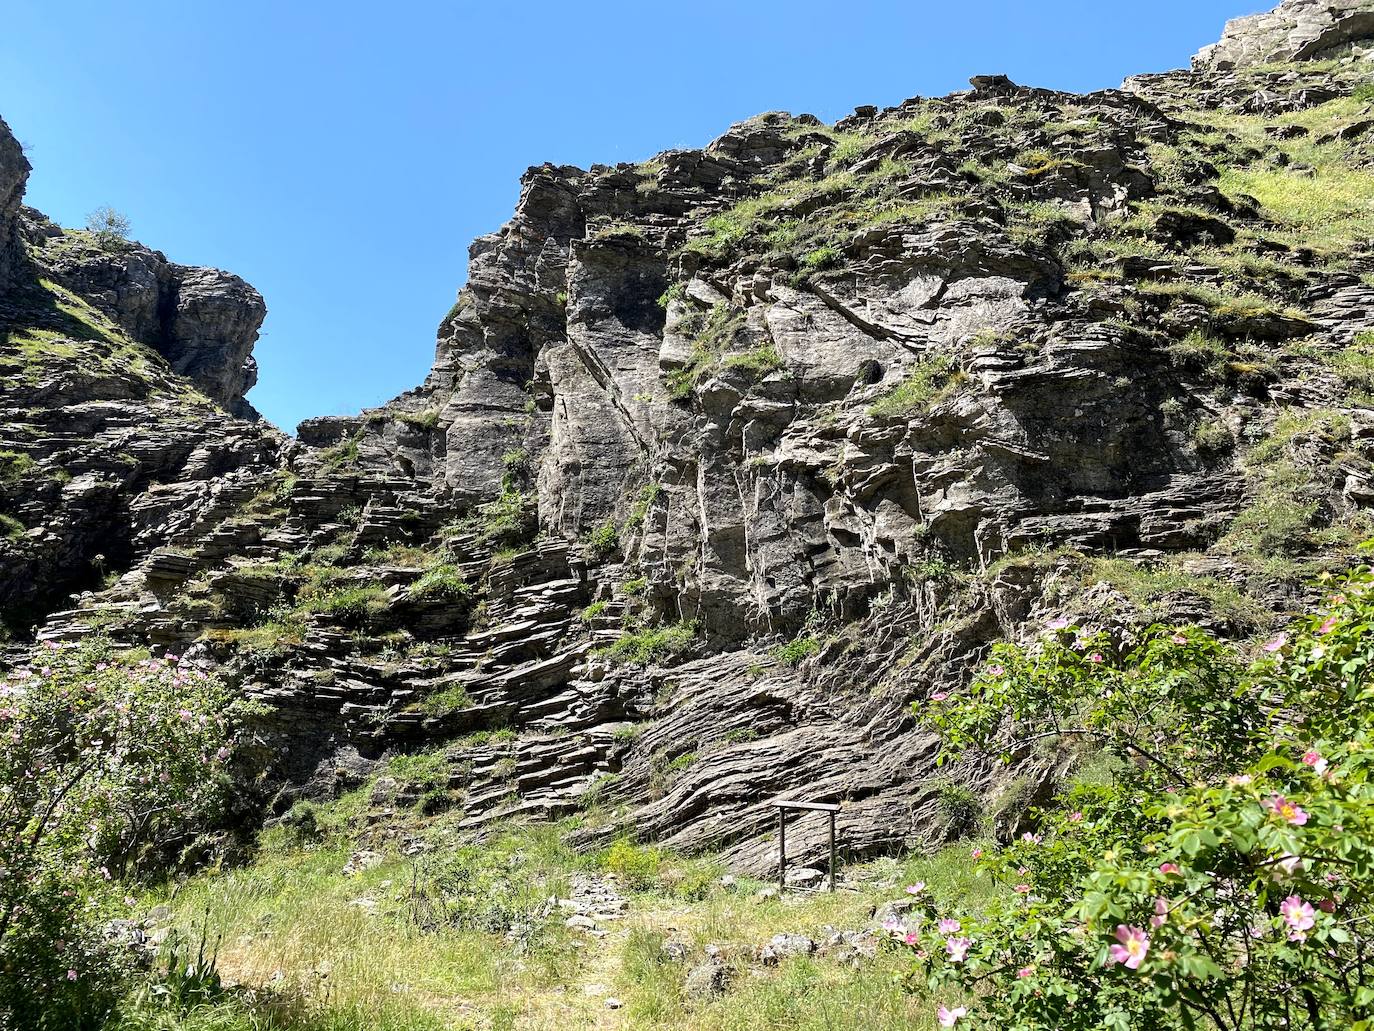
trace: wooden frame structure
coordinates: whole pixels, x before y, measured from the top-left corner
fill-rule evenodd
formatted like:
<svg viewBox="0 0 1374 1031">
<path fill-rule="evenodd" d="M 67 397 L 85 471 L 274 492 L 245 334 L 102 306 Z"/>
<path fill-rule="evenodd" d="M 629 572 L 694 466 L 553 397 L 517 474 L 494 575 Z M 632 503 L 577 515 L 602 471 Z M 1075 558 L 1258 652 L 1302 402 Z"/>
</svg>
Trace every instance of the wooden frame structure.
<svg viewBox="0 0 1374 1031">
<path fill-rule="evenodd" d="M 802 802 L 785 800 L 774 801 L 778 814 L 779 856 L 779 890 L 784 892 L 787 888 L 785 878 L 787 866 L 786 845 L 786 820 L 788 810 L 800 811 L 821 812 L 828 814 L 829 822 L 829 891 L 833 893 L 836 889 L 837 850 L 836 845 L 836 814 L 841 808 L 839 804 Z"/>
</svg>

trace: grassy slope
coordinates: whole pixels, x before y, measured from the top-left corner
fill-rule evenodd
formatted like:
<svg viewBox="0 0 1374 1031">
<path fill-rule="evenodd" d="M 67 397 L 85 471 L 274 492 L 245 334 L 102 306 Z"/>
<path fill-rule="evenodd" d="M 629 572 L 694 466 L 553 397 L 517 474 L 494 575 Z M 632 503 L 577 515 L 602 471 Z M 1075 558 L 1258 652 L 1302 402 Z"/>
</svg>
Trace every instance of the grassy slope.
<svg viewBox="0 0 1374 1031">
<path fill-rule="evenodd" d="M 902 986 L 903 961 L 884 951 L 873 961 L 853 967 L 828 958 L 796 959 L 766 971 L 747 957 L 777 932 L 802 933 L 822 940 L 830 929 L 865 928 L 875 905 L 902 896 L 902 885 L 918 879 L 952 905 L 965 905 L 997 887 L 970 874 L 967 843 L 933 857 L 881 862 L 849 870 L 861 888 L 834 893 L 759 897 L 759 883 L 743 881 L 730 890 L 718 884 L 719 869 L 708 859 L 684 860 L 655 852 L 649 870 L 638 872 L 628 914 L 599 939 L 566 929 L 557 910 L 537 930 L 516 938 L 460 924 L 427 929 L 416 922 L 415 885 L 425 883 L 424 867 L 391 851 L 381 865 L 350 877 L 341 872 L 351 845 L 341 836 L 312 847 L 272 845 L 270 841 L 254 864 L 239 869 L 205 873 L 144 901 L 169 903 L 176 927 L 194 939 L 206 925 L 212 938 L 221 934 L 217 964 L 226 981 L 253 990 L 181 1015 L 137 1004 L 114 1028 L 236 1031 L 249 1028 L 424 1031 L 433 1028 L 529 1029 L 546 1028 L 832 1029 L 893 1029 L 932 1026 L 933 1002 Z M 461 880 L 487 901 L 500 896 L 504 907 L 534 911 L 551 895 L 565 896 L 573 873 L 604 870 L 607 857 L 576 854 L 563 844 L 566 826 L 513 827 L 480 849 L 458 851 Z M 739 971 L 731 992 L 713 1001 L 693 1001 L 682 990 L 685 973 L 703 960 L 705 945 L 718 945 Z M 669 961 L 660 948 L 667 939 L 690 945 L 687 961 Z M 607 1008 L 606 996 L 621 999 L 623 1008 Z"/>
</svg>

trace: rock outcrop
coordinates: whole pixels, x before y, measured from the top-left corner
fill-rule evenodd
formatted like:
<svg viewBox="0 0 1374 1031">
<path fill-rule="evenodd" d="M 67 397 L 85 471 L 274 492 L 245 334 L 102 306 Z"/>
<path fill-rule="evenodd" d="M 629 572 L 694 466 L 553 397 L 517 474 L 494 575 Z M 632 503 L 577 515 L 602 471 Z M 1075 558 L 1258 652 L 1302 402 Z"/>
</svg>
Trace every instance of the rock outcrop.
<svg viewBox="0 0 1374 1031">
<path fill-rule="evenodd" d="M 1221 40 L 1202 49 L 1193 59 L 1193 68 L 1198 71 L 1223 71 L 1250 66 L 1292 61 L 1313 61 L 1364 53 L 1374 47 L 1374 4 L 1369 0 L 1283 0 L 1275 10 L 1234 19 L 1227 23 Z"/>
<path fill-rule="evenodd" d="M 1278 68 L 1225 59 L 1200 71 L 1136 76 L 1119 89 L 1079 95 L 1020 86 L 1003 75 L 976 75 L 968 92 L 858 110 L 834 125 L 774 112 L 737 124 L 704 149 L 668 151 L 638 165 L 530 168 L 511 222 L 472 245 L 469 281 L 439 328 L 434 365 L 423 384 L 377 410 L 302 423 L 296 444 L 224 413 L 238 405 L 261 299 L 224 273 L 184 269 L 141 247 L 110 251 L 26 216 L 30 284 L 3 297 L 10 352 L 0 402 L 15 455 L 0 478 L 0 512 L 19 527 L 0 547 L 0 597 L 16 627 L 51 641 L 100 635 L 213 660 L 264 709 L 251 801 L 280 818 L 299 800 L 357 787 L 398 752 L 432 751 L 423 780 L 387 775 L 372 785 L 370 834 L 403 836 L 402 812 L 481 835 L 507 818 L 598 814 L 578 835 L 589 846 L 628 833 L 687 850 L 716 849 L 739 869 L 762 872 L 776 862 L 774 799 L 838 802 L 845 856 L 894 852 L 964 834 L 973 805 L 1004 838 L 1076 768 L 1074 749 L 1026 750 L 1010 769 L 974 761 L 936 771 L 937 739 L 918 719 L 927 698 L 964 685 L 998 640 L 1032 640 L 1051 616 L 1124 634 L 1155 618 L 1244 636 L 1304 605 L 1312 575 L 1347 564 L 1374 527 L 1373 238 L 1362 198 L 1340 187 L 1374 161 L 1368 64 L 1305 61 L 1347 44 L 1327 35 Z M 790 834 L 798 864 L 820 857 L 824 827 L 801 824 Z"/>
<path fill-rule="evenodd" d="M 190 380 L 202 393 L 237 416 L 253 420 L 260 417 L 244 397 L 257 381 L 257 367 L 252 351 L 267 310 L 261 295 L 241 278 L 216 269 L 183 266 L 168 261 L 163 254 L 136 243 L 98 240 L 87 232 L 64 230 L 30 209 L 23 226 L 32 245 L 31 256 L 43 275 L 76 293 L 112 319 L 134 340 L 147 344 L 165 358 L 174 372 Z"/>
<path fill-rule="evenodd" d="M 4 122 L 0 119 L 0 288 L 4 288 L 14 277 L 18 266 L 22 260 L 22 245 L 19 227 L 19 212 L 30 166 L 19 143 Z"/>
</svg>

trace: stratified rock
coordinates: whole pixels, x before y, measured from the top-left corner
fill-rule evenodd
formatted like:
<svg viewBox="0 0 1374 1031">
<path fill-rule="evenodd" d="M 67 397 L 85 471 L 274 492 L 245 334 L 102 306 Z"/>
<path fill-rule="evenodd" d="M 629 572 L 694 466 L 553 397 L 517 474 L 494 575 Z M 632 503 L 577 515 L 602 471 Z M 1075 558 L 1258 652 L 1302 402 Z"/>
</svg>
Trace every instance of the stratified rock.
<svg viewBox="0 0 1374 1031">
<path fill-rule="evenodd" d="M 1219 71 L 1277 62 L 1318 60 L 1369 49 L 1374 43 L 1374 4 L 1369 0 L 1285 0 L 1269 12 L 1237 18 L 1227 23 L 1221 40 L 1202 49 L 1192 60 L 1193 68 L 1199 71 Z"/>
<path fill-rule="evenodd" d="M 16 267 L 23 258 L 18 217 L 27 178 L 31 168 L 20 145 L 4 121 L 0 119 L 0 291 L 14 278 Z"/>
<path fill-rule="evenodd" d="M 257 414 L 243 397 L 257 381 L 257 367 L 251 353 L 267 310 L 261 295 L 239 277 L 219 270 L 176 265 L 159 252 L 135 243 L 101 242 L 86 232 L 58 230 L 57 235 L 30 233 L 40 241 L 33 254 L 47 276 L 85 298 L 116 320 L 135 339 L 146 343 L 165 357 L 175 372 L 190 379 L 202 392 L 240 417 L 257 418 Z"/>
</svg>

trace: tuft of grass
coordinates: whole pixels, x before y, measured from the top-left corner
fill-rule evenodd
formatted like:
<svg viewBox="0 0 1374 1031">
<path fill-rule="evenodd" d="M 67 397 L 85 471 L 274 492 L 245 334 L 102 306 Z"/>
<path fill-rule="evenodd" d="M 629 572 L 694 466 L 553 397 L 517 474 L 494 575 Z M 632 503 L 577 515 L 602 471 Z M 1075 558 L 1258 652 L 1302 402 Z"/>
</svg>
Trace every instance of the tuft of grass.
<svg viewBox="0 0 1374 1031">
<path fill-rule="evenodd" d="M 27 475 L 35 468 L 37 463 L 27 454 L 10 450 L 0 450 L 0 482 L 13 482 Z"/>
<path fill-rule="evenodd" d="M 472 585 L 465 580 L 457 566 L 450 564 L 442 564 L 429 570 L 411 586 L 408 592 L 411 598 L 440 600 L 454 602 L 471 597 L 473 590 Z"/>
<path fill-rule="evenodd" d="M 797 667 L 806 659 L 818 653 L 821 646 L 821 640 L 812 634 L 804 634 L 789 642 L 775 646 L 770 650 L 770 654 L 776 659 L 791 667 Z"/>
<path fill-rule="evenodd" d="M 905 418 L 926 410 L 945 396 L 964 379 L 964 374 L 951 357 L 942 353 L 923 357 L 908 375 L 904 381 L 870 407 L 869 414 L 875 417 L 896 419 Z"/>
<path fill-rule="evenodd" d="M 687 651 L 697 639 L 698 626 L 693 620 L 665 626 L 652 627 L 626 633 L 621 638 L 601 651 L 614 662 L 622 664 L 641 665 L 664 662 Z"/>
</svg>

